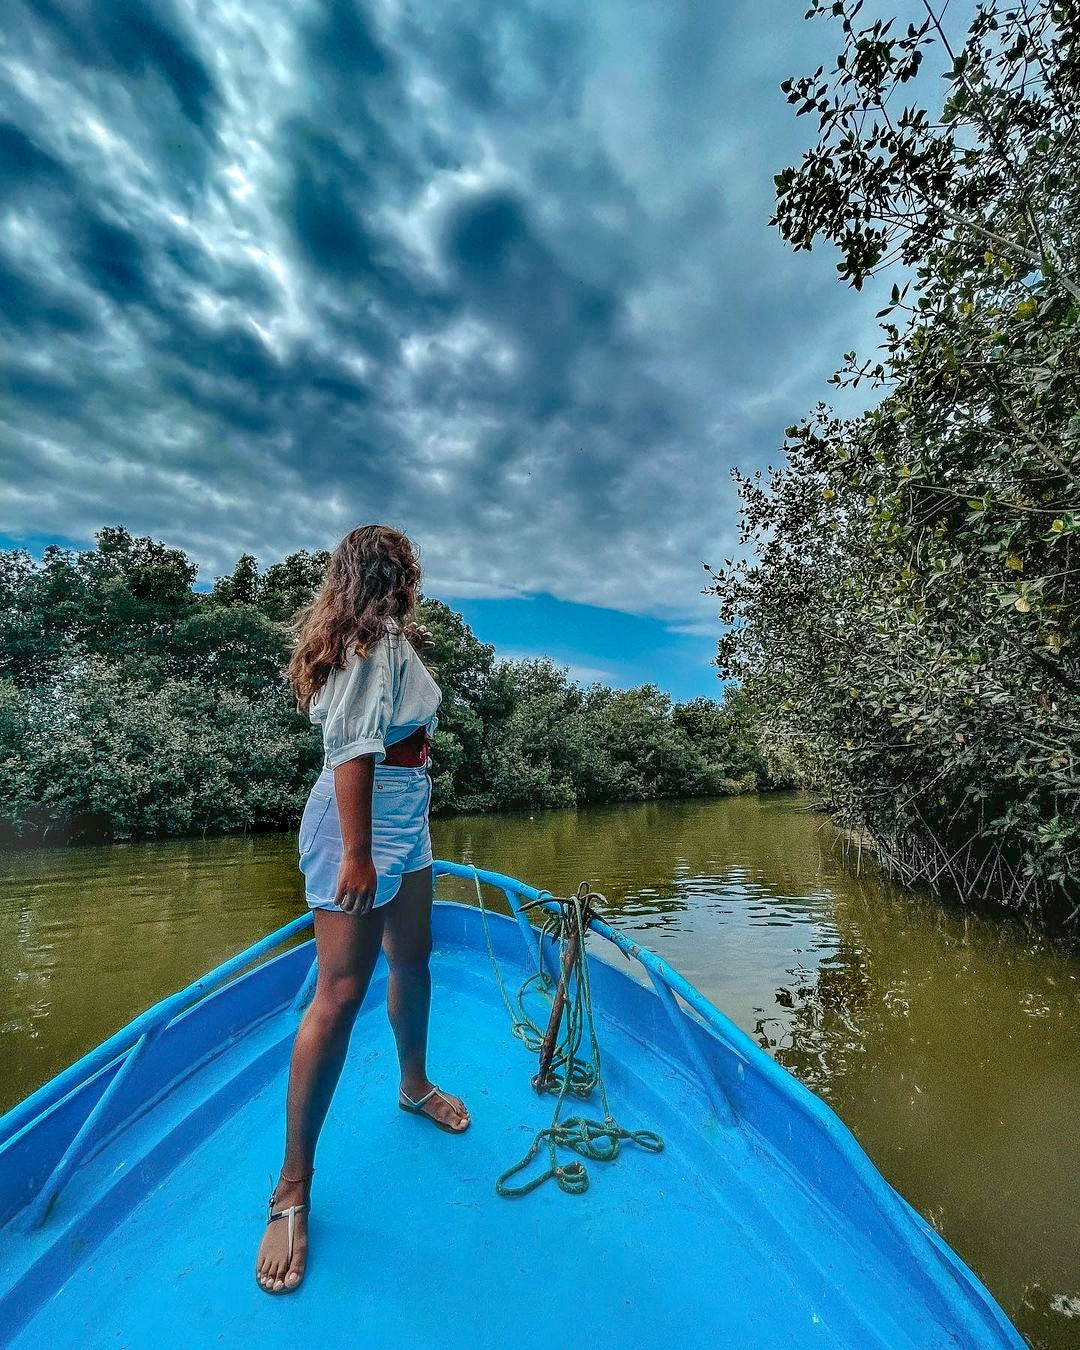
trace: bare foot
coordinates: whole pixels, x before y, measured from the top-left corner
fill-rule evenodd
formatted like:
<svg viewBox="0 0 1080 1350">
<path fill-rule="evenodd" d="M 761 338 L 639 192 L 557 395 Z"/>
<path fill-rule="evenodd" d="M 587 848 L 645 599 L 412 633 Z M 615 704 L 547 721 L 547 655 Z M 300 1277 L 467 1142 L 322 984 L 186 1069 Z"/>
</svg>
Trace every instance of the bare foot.
<svg viewBox="0 0 1080 1350">
<path fill-rule="evenodd" d="M 289 1217 L 269 1221 L 257 1254 L 256 1277 L 261 1287 L 269 1293 L 289 1293 L 297 1288 L 303 1277 L 306 1265 L 307 1245 L 307 1209 L 293 1215 L 293 1241 L 291 1262 L 289 1258 Z M 295 1205 L 309 1205 L 310 1182 L 298 1183 L 279 1181 L 273 1203 L 273 1212 L 278 1213 Z"/>
<path fill-rule="evenodd" d="M 425 1114 L 451 1132 L 460 1133 L 469 1127 L 471 1120 L 467 1109 L 460 1099 L 435 1087 L 428 1079 L 420 1083 L 402 1084 L 400 1090 L 403 1095 L 400 1099 L 403 1105 L 409 1106 L 404 1097 L 404 1093 L 415 1102 L 432 1093 L 417 1114 Z"/>
</svg>

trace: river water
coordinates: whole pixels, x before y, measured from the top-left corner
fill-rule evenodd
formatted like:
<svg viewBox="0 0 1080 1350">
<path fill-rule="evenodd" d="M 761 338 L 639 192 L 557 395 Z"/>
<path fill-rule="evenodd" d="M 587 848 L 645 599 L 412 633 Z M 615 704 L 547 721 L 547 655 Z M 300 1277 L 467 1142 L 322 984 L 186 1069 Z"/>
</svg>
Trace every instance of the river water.
<svg viewBox="0 0 1080 1350">
<path fill-rule="evenodd" d="M 951 913 L 843 866 L 834 831 L 795 794 L 436 820 L 431 827 L 437 856 L 493 868 L 562 894 L 586 880 L 605 894 L 612 921 L 661 955 L 840 1114 L 883 1174 L 931 1221 L 993 1291 L 1033 1346 L 1057 1350 L 1080 1346 L 1080 958 L 1001 920 Z M 5 1109 L 146 1007 L 303 911 L 294 835 L 263 836 L 31 851 L 0 857 L 0 1110 Z M 468 901 L 469 886 L 444 879 L 439 894 Z"/>
</svg>

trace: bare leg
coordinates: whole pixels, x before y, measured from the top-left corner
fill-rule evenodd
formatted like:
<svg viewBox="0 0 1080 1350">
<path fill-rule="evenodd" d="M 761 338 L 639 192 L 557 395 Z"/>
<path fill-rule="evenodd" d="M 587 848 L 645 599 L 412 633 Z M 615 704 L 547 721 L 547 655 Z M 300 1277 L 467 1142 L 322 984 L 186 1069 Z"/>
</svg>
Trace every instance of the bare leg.
<svg viewBox="0 0 1080 1350">
<path fill-rule="evenodd" d="M 426 1057 L 431 991 L 429 963 L 431 952 L 432 871 L 430 866 L 404 875 L 399 893 L 387 906 L 383 938 L 383 948 L 389 965 L 387 1011 L 396 1038 L 401 1074 L 401 1087 L 413 1101 L 423 1097 L 433 1086 L 427 1075 Z M 448 1101 L 435 1094 L 425 1106 L 425 1112 L 460 1132 L 469 1126 L 469 1114 L 460 1099 L 448 1095 Z"/>
<path fill-rule="evenodd" d="M 317 1141 L 344 1064 L 353 1025 L 363 1001 L 380 948 L 385 910 L 381 907 L 364 916 L 326 910 L 313 911 L 319 973 L 315 993 L 297 1031 L 292 1054 L 287 1100 L 285 1157 L 282 1177 L 305 1178 L 301 1181 L 281 1180 L 276 1189 L 276 1209 L 308 1202 Z M 287 1227 L 284 1219 L 268 1225 L 257 1256 L 257 1277 L 262 1287 L 278 1293 L 296 1287 L 305 1272 L 307 1244 L 307 1213 L 297 1215 L 292 1263 L 287 1262 Z"/>
</svg>

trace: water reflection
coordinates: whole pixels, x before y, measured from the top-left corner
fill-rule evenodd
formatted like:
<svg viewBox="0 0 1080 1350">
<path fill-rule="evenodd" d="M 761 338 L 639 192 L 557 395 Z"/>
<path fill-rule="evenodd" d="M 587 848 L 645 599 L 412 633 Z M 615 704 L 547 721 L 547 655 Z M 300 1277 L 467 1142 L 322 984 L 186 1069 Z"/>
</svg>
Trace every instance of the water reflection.
<svg viewBox="0 0 1080 1350">
<path fill-rule="evenodd" d="M 860 886 L 850 881 L 834 890 L 833 917 L 842 940 L 833 956 L 791 991 L 795 1023 L 773 1051 L 795 1074 L 822 1094 L 849 1124 L 882 1171 L 984 1277 L 1036 1345 L 1063 1346 L 1080 1344 L 1080 1324 L 1069 1310 L 1080 1289 L 1080 1248 L 1075 1217 L 1080 1207 L 1080 1175 L 1074 1142 L 1080 1111 L 1080 963 L 1042 940 L 990 919 L 946 913 L 868 882 Z"/>
<path fill-rule="evenodd" d="M 747 1032 L 764 1045 L 777 1044 L 795 1028 L 793 1010 L 773 1002 L 777 991 L 797 969 L 812 977 L 821 961 L 837 951 L 839 937 L 832 916 L 832 893 L 822 879 L 843 876 L 831 837 L 796 797 L 734 798 L 721 802 L 650 803 L 577 812 L 543 812 L 531 817 L 494 816 L 462 818 L 440 823 L 439 853 L 456 861 L 484 863 L 497 858 L 499 869 L 564 895 L 586 879 L 604 892 L 611 921 L 660 953 Z M 469 882 L 445 881 L 443 894 L 468 901 L 473 893 Z M 769 1008 L 769 1028 L 761 1026 L 765 1006 Z"/>
<path fill-rule="evenodd" d="M 843 868 L 832 829 L 794 797 L 777 796 L 452 819 L 433 823 L 437 855 L 494 868 L 564 895 L 586 880 L 605 893 L 610 919 L 661 954 L 781 1062 L 834 1106 L 890 1181 L 941 1230 L 994 1291 L 1034 1345 L 1057 1350 L 1080 1343 L 1080 1170 L 1076 1158 L 1076 1123 L 1080 1118 L 1080 960 L 1000 922 L 945 912 Z M 0 977 L 0 1108 L 15 1101 L 143 1008 L 302 911 L 302 898 L 291 835 L 27 853 L 0 862 L 0 938 L 6 958 Z M 446 878 L 439 894 L 468 902 L 475 898 L 470 882 Z"/>
<path fill-rule="evenodd" d="M 163 843 L 33 851 L 9 856 L 0 863 L 0 949 L 5 954 L 0 983 L 0 1109 L 5 1109 L 148 1006 L 302 912 L 302 892 L 295 869 L 295 842 L 282 835 L 246 839 L 170 841 Z"/>
</svg>

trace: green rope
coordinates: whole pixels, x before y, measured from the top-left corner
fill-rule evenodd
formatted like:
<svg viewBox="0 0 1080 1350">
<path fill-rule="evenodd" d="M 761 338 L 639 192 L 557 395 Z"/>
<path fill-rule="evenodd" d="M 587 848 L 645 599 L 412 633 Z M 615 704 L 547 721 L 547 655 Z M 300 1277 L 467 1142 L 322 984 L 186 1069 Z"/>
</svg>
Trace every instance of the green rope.
<svg viewBox="0 0 1080 1350">
<path fill-rule="evenodd" d="M 497 985 L 508 1012 L 513 1033 L 533 1053 L 539 1052 L 545 1033 L 525 1012 L 523 999 L 533 986 L 547 998 L 554 999 L 555 980 L 544 968 L 544 938 L 550 938 L 559 948 L 561 970 L 571 932 L 577 935 L 576 957 L 567 977 L 563 1015 L 564 1034 L 556 1046 L 546 1081 L 541 1084 L 535 1076 L 532 1085 L 543 1091 L 556 1091 L 557 1097 L 551 1124 L 539 1132 L 524 1157 L 498 1177 L 495 1191 L 504 1198 L 526 1195 L 552 1177 L 566 1193 L 581 1194 L 590 1183 L 585 1165 L 577 1159 L 560 1165 L 557 1150 L 568 1149 L 591 1162 L 613 1162 L 625 1140 L 654 1153 L 665 1147 L 659 1134 L 648 1130 L 630 1131 L 619 1126 L 612 1115 L 601 1068 L 601 1054 L 595 1028 L 588 964 L 585 953 L 586 911 L 593 900 L 605 900 L 583 882 L 575 896 L 560 901 L 545 890 L 539 898 L 555 900 L 562 907 L 560 913 L 544 912 L 544 922 L 537 932 L 537 972 L 527 977 L 518 991 L 515 1005 L 508 993 L 495 953 L 477 871 L 473 866 L 474 881 L 488 949 Z M 577 1115 L 560 1119 L 567 1094 L 585 1098 L 599 1085 L 603 1110 L 603 1121 Z M 520 1185 L 509 1185 L 510 1179 L 528 1167 L 546 1145 L 550 1168 Z M 580 1054 L 587 1027 L 591 1056 Z"/>
</svg>

